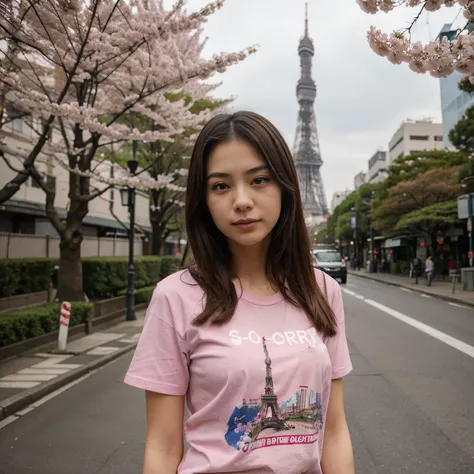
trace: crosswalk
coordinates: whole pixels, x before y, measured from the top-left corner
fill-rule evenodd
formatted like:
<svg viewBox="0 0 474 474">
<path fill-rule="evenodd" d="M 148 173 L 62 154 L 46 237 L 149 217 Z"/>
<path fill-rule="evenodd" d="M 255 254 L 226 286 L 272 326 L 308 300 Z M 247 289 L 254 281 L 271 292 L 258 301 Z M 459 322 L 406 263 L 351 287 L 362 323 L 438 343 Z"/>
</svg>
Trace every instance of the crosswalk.
<svg viewBox="0 0 474 474">
<path fill-rule="evenodd" d="M 0 389 L 28 389 L 53 379 L 70 371 L 82 366 L 84 364 L 79 364 L 67 363 L 67 360 L 74 356 L 70 354 L 66 355 L 62 354 L 38 353 L 34 355 L 45 360 L 7 375 L 0 377 Z M 68 351 L 91 356 L 107 356 L 121 349 L 122 347 L 102 345 L 100 344 L 110 344 L 112 341 L 124 344 L 136 344 L 141 334 L 139 333 L 127 336 L 126 334 L 114 333 L 98 332 L 75 341 L 68 345 Z"/>
<path fill-rule="evenodd" d="M 48 381 L 71 370 L 75 369 L 81 366 L 81 364 L 66 364 L 60 363 L 71 357 L 70 355 L 58 357 L 57 355 L 49 356 L 46 354 L 38 354 L 43 357 L 46 356 L 45 360 L 31 366 L 0 378 L 0 388 L 21 389 L 31 388 L 43 382 Z"/>
</svg>

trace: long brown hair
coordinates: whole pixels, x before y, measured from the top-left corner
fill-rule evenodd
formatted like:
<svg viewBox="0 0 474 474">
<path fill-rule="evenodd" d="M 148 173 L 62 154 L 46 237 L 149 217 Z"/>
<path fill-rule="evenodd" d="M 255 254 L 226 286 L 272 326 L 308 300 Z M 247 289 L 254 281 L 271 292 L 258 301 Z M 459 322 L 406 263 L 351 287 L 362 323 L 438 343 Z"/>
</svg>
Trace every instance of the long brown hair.
<svg viewBox="0 0 474 474">
<path fill-rule="evenodd" d="M 190 161 L 186 200 L 186 219 L 187 233 L 195 263 L 189 267 L 191 275 L 205 292 L 206 300 L 204 311 L 194 319 L 193 324 L 201 326 L 208 322 L 217 325 L 221 325 L 231 320 L 236 308 L 238 300 L 236 289 L 232 279 L 236 276 L 233 270 L 231 255 L 226 238 L 216 227 L 206 204 L 206 175 L 208 158 L 217 145 L 225 141 L 236 139 L 244 140 L 256 150 L 266 162 L 282 191 L 281 213 L 278 222 L 273 229 L 266 259 L 266 274 L 271 284 L 278 288 L 286 300 L 305 311 L 314 327 L 327 337 L 336 335 L 336 324 L 334 315 L 325 296 L 317 283 L 310 256 L 310 244 L 305 222 L 296 169 L 290 150 L 280 133 L 267 119 L 253 112 L 241 111 L 234 114 L 220 114 L 209 121 L 198 136 Z"/>
</svg>

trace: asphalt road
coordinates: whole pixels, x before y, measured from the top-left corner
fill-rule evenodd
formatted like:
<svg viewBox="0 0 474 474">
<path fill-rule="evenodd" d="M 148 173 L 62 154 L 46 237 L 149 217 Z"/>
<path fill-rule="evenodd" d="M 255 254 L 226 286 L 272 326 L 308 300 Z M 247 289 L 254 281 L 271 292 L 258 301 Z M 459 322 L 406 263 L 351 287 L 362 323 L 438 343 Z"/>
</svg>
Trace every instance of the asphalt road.
<svg viewBox="0 0 474 474">
<path fill-rule="evenodd" d="M 474 474 L 474 310 L 450 305 L 442 301 L 351 276 L 344 289 L 348 337 L 355 369 L 345 382 L 346 409 L 355 451 L 357 473 L 366 474 Z M 144 393 L 121 383 L 132 355 L 127 355 L 109 365 L 0 430 L 0 474 L 141 474 L 145 430 Z"/>
</svg>

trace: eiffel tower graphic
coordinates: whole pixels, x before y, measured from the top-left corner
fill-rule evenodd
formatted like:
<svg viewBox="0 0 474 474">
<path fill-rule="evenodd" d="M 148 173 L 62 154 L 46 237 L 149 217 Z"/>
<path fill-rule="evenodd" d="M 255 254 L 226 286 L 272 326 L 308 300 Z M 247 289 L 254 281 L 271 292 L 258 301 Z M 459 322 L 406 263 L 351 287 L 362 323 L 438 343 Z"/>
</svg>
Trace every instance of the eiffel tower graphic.
<svg viewBox="0 0 474 474">
<path fill-rule="evenodd" d="M 266 374 L 265 381 L 265 387 L 264 394 L 260 396 L 261 402 L 259 419 L 260 418 L 259 424 L 255 426 L 252 435 L 254 440 L 260 432 L 268 428 L 272 428 L 278 431 L 287 430 L 293 428 L 279 417 L 279 411 L 277 395 L 273 391 L 273 379 L 272 374 L 271 361 L 266 344 L 265 337 L 262 337 L 263 348 L 265 355 Z M 268 414 L 269 410 L 271 413 L 269 417 Z"/>
</svg>

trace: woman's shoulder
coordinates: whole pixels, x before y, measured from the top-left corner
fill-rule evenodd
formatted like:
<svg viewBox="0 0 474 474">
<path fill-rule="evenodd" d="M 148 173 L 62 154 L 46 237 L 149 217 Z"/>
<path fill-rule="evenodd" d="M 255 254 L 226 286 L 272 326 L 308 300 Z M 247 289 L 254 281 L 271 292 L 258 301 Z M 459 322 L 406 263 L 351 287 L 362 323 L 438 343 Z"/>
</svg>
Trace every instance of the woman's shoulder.
<svg viewBox="0 0 474 474">
<path fill-rule="evenodd" d="M 194 317 L 196 312 L 202 311 L 203 292 L 197 283 L 190 274 L 189 270 L 185 269 L 173 273 L 158 282 L 152 296 L 148 309 L 149 312 L 153 313 L 163 321 L 179 329 L 183 332 L 190 319 Z"/>
<path fill-rule="evenodd" d="M 184 296 L 188 297 L 192 294 L 198 294 L 202 292 L 198 284 L 192 276 L 188 268 L 174 272 L 158 282 L 155 289 L 154 296 L 158 295 L 167 298 L 183 297 Z"/>
</svg>

